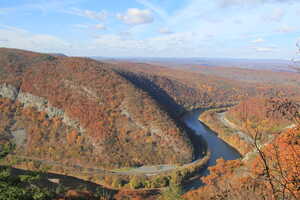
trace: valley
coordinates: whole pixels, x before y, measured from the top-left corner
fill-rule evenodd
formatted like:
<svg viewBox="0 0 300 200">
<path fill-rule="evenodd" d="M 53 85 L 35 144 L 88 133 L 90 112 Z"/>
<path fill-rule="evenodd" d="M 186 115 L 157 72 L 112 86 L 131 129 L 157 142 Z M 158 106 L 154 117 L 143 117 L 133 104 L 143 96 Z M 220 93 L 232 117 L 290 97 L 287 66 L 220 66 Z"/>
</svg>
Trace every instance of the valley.
<svg viewBox="0 0 300 200">
<path fill-rule="evenodd" d="M 0 200 L 300 200 L 300 57 L 299 0 L 128 0 L 110 1 L 88 0 L 1 0 L 0 6 Z"/>
<path fill-rule="evenodd" d="M 255 143 L 261 149 L 267 148 L 279 137 L 281 132 L 292 130 L 298 127 L 292 119 L 286 119 L 278 115 L 271 118 L 267 116 L 272 104 L 272 98 L 287 99 L 298 102 L 300 97 L 300 86 L 292 80 L 298 80 L 298 75 L 289 76 L 280 72 L 260 70 L 260 73 L 275 73 L 276 83 L 266 75 L 254 80 L 257 70 L 243 69 L 234 70 L 220 67 L 208 69 L 216 73 L 207 72 L 206 68 L 198 67 L 196 71 L 190 68 L 172 68 L 155 64 L 117 61 L 107 63 L 86 58 L 71 57 L 42 54 L 20 50 L 2 48 L 0 56 L 1 65 L 0 88 L 0 134 L 1 144 L 15 144 L 15 149 L 0 162 L 5 166 L 10 165 L 18 169 L 50 173 L 79 178 L 85 184 L 95 184 L 109 194 L 113 192 L 115 196 L 130 195 L 146 195 L 142 198 L 155 198 L 167 188 L 181 186 L 184 190 L 184 196 L 197 196 L 199 191 L 214 187 L 208 180 L 214 173 L 213 169 L 222 164 L 227 171 L 227 164 L 234 178 L 252 178 L 256 176 L 248 168 L 259 160 L 259 152 L 256 148 Z M 247 73 L 248 80 L 244 81 L 235 77 Z M 255 139 L 255 130 L 261 133 L 259 140 Z M 225 76 L 219 77 L 219 70 L 224 70 Z M 217 183 L 222 182 L 222 177 L 217 179 Z M 225 175 L 230 172 L 224 171 Z"/>
</svg>

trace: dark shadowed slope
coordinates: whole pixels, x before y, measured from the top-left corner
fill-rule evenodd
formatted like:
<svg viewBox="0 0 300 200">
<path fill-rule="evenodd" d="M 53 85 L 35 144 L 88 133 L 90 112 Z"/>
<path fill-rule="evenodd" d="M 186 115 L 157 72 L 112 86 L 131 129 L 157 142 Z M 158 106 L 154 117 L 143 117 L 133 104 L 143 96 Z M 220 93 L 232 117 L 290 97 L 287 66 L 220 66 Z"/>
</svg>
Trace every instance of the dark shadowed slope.
<svg viewBox="0 0 300 200">
<path fill-rule="evenodd" d="M 61 57 L 3 48 L 0 52 L 0 98 L 1 120 L 0 129 L 1 139 L 12 139 L 18 144 L 17 153 L 66 163 L 79 164 L 87 166 L 112 167 L 130 166 L 148 164 L 169 164 L 190 162 L 193 158 L 193 150 L 190 140 L 187 135 L 167 113 L 159 105 L 154 99 L 141 89 L 138 88 L 110 68 L 108 64 L 97 62 L 89 59 L 81 58 Z"/>
</svg>

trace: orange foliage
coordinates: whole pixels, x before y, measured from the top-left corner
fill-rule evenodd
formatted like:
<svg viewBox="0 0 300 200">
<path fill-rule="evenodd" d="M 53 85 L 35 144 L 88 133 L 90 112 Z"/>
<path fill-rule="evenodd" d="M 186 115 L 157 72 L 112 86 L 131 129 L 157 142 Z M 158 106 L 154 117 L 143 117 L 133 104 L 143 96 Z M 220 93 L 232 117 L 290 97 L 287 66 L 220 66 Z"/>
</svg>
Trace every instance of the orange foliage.
<svg viewBox="0 0 300 200">
<path fill-rule="evenodd" d="M 287 131 L 278 136 L 274 142 L 274 143 L 267 145 L 263 150 L 268 163 L 270 167 L 270 171 L 274 184 L 278 187 L 286 187 L 286 193 L 289 193 L 296 198 L 300 198 L 300 190 L 299 192 L 300 184 L 300 127 L 298 127 Z M 253 166 L 254 172 L 257 174 L 263 174 L 264 167 L 262 163 L 261 158 L 258 158 L 254 161 Z"/>
<path fill-rule="evenodd" d="M 23 116 L 19 116 L 20 124 L 27 124 L 29 134 L 28 138 L 27 147 L 30 151 L 42 145 L 44 150 L 50 146 L 55 150 L 46 157 L 58 158 L 79 156 L 83 164 L 86 160 L 82 154 L 89 154 L 95 164 L 110 168 L 131 165 L 166 163 L 179 163 L 188 162 L 193 159 L 193 148 L 186 133 L 182 130 L 177 122 L 171 119 L 169 115 L 164 112 L 156 101 L 148 94 L 129 82 L 113 70 L 110 65 L 85 58 L 57 57 L 51 55 L 41 54 L 11 49 L 0 49 L 0 84 L 5 83 L 11 84 L 23 92 L 46 99 L 50 105 L 62 110 L 71 120 L 79 122 L 81 129 L 84 129 L 80 139 L 75 133 L 69 134 L 74 128 L 66 126 L 60 118 L 47 119 L 46 113 L 41 113 L 31 108 L 22 109 Z M 66 154 L 53 145 L 56 139 L 63 147 L 67 143 L 69 149 Z M 150 140 L 156 143 L 156 148 L 152 148 L 152 144 L 145 142 Z M 2 111 L 9 112 L 9 106 L 2 106 Z M 37 154 L 48 154 L 44 151 Z M 181 152 L 176 151 L 180 146 Z"/>
<path fill-rule="evenodd" d="M 254 133 L 253 129 L 258 130 L 262 133 L 262 139 L 266 139 L 268 135 L 277 134 L 281 131 L 286 127 L 292 123 L 290 121 L 286 120 L 282 117 L 278 118 L 270 117 L 268 115 L 270 104 L 269 106 L 268 99 L 260 97 L 261 98 L 255 97 L 257 98 L 251 98 L 245 101 L 244 101 L 230 109 L 226 114 L 229 120 L 236 124 L 246 133 L 250 134 L 254 139 Z"/>
<path fill-rule="evenodd" d="M 74 130 L 72 131 L 68 134 L 67 135 L 67 139 L 66 137 L 68 144 L 72 144 L 76 143 L 78 136 L 78 132 Z"/>
<path fill-rule="evenodd" d="M 242 162 L 239 160 L 233 160 L 225 161 L 225 160 L 221 158 L 222 159 L 218 159 L 216 165 L 211 167 L 209 167 L 210 173 L 208 176 L 202 178 L 202 180 L 205 184 L 210 185 L 212 185 L 215 184 L 218 180 L 219 184 L 221 179 L 223 180 L 221 181 L 226 181 L 227 177 L 226 177 L 227 175 L 229 177 L 233 175 L 233 174 L 236 169 L 237 168 L 242 166 Z M 226 176 L 225 176 L 224 175 L 226 174 Z"/>
<path fill-rule="evenodd" d="M 270 144 L 263 148 L 263 151 L 268 164 L 271 180 L 275 188 L 275 194 L 266 175 L 265 167 L 262 162 L 261 157 L 257 156 L 255 160 L 247 163 L 241 163 L 241 161 L 230 161 L 218 160 L 216 166 L 210 167 L 210 175 L 201 179 L 207 184 L 199 189 L 188 192 L 185 196 L 188 200 L 208 200 L 223 199 L 240 200 L 265 199 L 276 200 L 280 199 L 295 200 L 300 199 L 300 178 L 300 127 L 298 127 L 281 133 L 272 144 Z"/>
</svg>

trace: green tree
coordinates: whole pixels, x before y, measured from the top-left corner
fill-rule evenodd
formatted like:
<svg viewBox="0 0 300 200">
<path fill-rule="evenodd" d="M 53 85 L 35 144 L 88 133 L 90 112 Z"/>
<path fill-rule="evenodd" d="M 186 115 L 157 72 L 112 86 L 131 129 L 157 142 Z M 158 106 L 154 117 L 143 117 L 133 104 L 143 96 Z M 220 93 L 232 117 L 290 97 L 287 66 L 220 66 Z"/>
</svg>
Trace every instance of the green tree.
<svg viewBox="0 0 300 200">
<path fill-rule="evenodd" d="M 185 200 L 182 198 L 183 192 L 182 188 L 181 186 L 177 184 L 178 185 L 174 184 L 171 184 L 168 188 L 163 191 L 161 195 L 160 200 Z"/>
<path fill-rule="evenodd" d="M 138 176 L 134 176 L 130 181 L 129 183 L 131 188 L 133 189 L 137 189 L 143 186 L 139 177 Z"/>
<path fill-rule="evenodd" d="M 0 166 L 0 200 L 44 200 L 49 199 L 53 196 L 49 192 L 35 185 L 34 186 L 34 181 L 38 180 L 40 177 L 38 173 L 34 172 L 23 175 L 15 176 L 11 174 L 11 168 L 7 166 Z M 10 144 L 0 144 L 0 160 L 2 160 L 14 149 L 14 145 Z"/>
</svg>

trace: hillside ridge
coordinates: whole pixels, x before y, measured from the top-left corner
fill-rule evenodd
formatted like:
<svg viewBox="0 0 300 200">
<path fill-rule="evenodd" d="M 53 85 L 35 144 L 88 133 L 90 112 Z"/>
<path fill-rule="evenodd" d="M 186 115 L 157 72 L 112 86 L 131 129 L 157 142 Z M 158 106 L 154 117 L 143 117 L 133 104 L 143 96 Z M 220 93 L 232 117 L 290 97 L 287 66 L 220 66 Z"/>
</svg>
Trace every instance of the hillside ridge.
<svg viewBox="0 0 300 200">
<path fill-rule="evenodd" d="M 99 165 L 106 168 L 150 164 L 167 164 L 186 163 L 192 161 L 194 156 L 192 144 L 185 130 L 161 108 L 158 102 L 147 93 L 130 82 L 111 69 L 108 64 L 94 61 L 86 58 L 56 57 L 49 55 L 11 49 L 0 49 L 0 61 L 1 65 L 0 86 L 1 108 L 4 109 L 2 114 L 3 123 L 0 128 L 7 134 L 14 131 L 22 130 L 27 134 L 21 146 L 26 150 L 18 153 L 31 154 L 37 157 L 43 157 L 54 160 L 66 159 L 67 162 L 83 163 L 87 165 Z M 47 153 L 51 149 L 52 153 Z"/>
</svg>

